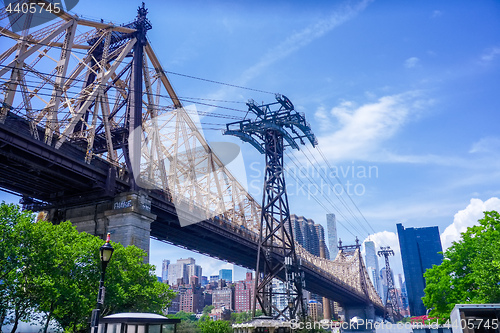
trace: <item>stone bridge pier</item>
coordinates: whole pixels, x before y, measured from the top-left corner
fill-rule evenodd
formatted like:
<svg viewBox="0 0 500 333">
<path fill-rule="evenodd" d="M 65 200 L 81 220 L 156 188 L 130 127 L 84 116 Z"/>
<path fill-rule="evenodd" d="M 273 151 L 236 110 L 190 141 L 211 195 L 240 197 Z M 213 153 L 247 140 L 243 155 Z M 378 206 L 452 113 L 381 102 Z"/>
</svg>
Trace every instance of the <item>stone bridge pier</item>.
<svg viewBox="0 0 500 333">
<path fill-rule="evenodd" d="M 48 219 L 54 221 L 64 221 L 69 220 L 80 232 L 84 232 L 104 238 L 107 233 L 111 233 L 111 241 L 120 243 L 124 246 L 134 245 L 146 251 L 147 255 L 144 261 L 149 262 L 149 255 L 151 223 L 156 219 L 156 215 L 151 213 L 151 201 L 147 194 L 143 192 L 129 192 L 119 194 L 113 199 L 104 201 L 100 201 L 90 205 L 85 205 L 76 207 L 60 208 L 49 212 Z"/>
</svg>

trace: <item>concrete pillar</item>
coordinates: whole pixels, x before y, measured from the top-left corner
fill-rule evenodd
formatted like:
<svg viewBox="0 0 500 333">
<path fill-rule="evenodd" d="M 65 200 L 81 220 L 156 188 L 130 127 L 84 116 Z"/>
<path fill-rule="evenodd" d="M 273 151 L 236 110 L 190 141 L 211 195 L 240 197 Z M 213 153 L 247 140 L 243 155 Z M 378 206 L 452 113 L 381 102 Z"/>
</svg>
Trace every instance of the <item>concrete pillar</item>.
<svg viewBox="0 0 500 333">
<path fill-rule="evenodd" d="M 150 236 L 151 224 L 157 217 L 150 212 L 151 206 L 151 202 L 146 194 L 134 193 L 123 193 L 114 198 L 113 209 L 103 212 L 109 222 L 108 227 L 108 231 L 111 235 L 113 241 L 118 242 L 124 246 L 134 245 L 146 251 L 147 255 L 146 262 L 149 261 Z"/>
<path fill-rule="evenodd" d="M 324 296 L 322 300 L 323 306 L 323 318 L 326 319 L 331 320 L 332 318 L 330 303 L 329 299 L 325 297 Z M 319 243 L 320 251 L 320 257 L 322 258 L 326 258 L 326 255 L 325 246 L 324 240 L 320 239 Z"/>
<path fill-rule="evenodd" d="M 147 255 L 144 261 L 149 262 L 150 229 L 151 224 L 156 218 L 155 214 L 151 214 L 151 202 L 147 194 L 140 192 L 131 192 L 118 194 L 113 200 L 98 202 L 92 205 L 69 208 L 63 211 L 59 210 L 59 215 L 63 215 L 62 220 L 70 220 L 75 227 L 81 232 L 86 232 L 104 238 L 107 233 L 111 233 L 111 241 L 120 243 L 124 246 L 134 245 L 146 251 Z"/>
</svg>

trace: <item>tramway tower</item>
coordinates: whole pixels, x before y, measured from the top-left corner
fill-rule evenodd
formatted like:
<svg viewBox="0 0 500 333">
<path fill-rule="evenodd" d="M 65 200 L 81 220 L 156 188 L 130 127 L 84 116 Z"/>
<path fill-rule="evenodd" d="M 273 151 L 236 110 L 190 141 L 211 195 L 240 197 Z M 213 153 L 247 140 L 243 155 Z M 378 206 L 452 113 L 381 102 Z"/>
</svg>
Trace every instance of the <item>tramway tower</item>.
<svg viewBox="0 0 500 333">
<path fill-rule="evenodd" d="M 247 104 L 249 113 L 255 114 L 255 120 L 248 119 L 227 124 L 224 134 L 238 137 L 245 142 L 252 144 L 260 153 L 265 154 L 266 161 L 260 228 L 256 269 L 255 293 L 253 307 L 254 317 L 257 303 L 261 306 L 264 315 L 280 318 L 290 319 L 300 316 L 305 317 L 305 307 L 303 303 L 302 291 L 305 286 L 303 272 L 301 272 L 295 248 L 290 219 L 290 212 L 285 183 L 284 173 L 284 150 L 286 146 L 299 150 L 298 142 L 305 144 L 304 139 L 308 140 L 315 148 L 317 140 L 305 118 L 304 114 L 297 112 L 289 99 L 283 95 L 276 94 L 276 102 L 259 106 L 251 99 Z M 285 281 L 285 292 L 273 291 L 272 280 L 279 277 Z M 274 296 L 283 296 L 284 292 L 288 302 L 284 308 L 280 308 L 272 302 Z"/>
<path fill-rule="evenodd" d="M 389 256 L 394 256 L 394 251 L 389 247 L 381 247 L 378 255 L 385 258 L 385 268 L 387 284 L 387 293 L 385 299 L 385 305 L 384 316 L 387 318 L 391 318 L 395 322 L 403 318 L 400 313 L 398 304 L 397 299 L 396 291 L 394 283 L 392 271 L 390 267 L 389 260 Z"/>
</svg>

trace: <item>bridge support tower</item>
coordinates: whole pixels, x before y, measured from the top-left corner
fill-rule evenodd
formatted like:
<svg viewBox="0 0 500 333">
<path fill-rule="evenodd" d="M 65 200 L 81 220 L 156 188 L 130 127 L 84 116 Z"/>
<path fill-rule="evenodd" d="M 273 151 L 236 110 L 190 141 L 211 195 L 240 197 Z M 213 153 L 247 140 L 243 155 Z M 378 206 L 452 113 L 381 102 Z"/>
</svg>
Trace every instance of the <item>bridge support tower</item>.
<svg viewBox="0 0 500 333">
<path fill-rule="evenodd" d="M 149 261 L 150 236 L 151 224 L 157 217 L 151 213 L 151 201 L 145 192 L 129 192 L 119 194 L 113 199 L 100 201 L 93 204 L 60 208 L 50 210 L 47 219 L 55 223 L 68 220 L 81 232 L 84 232 L 104 238 L 107 233 L 111 233 L 113 241 L 121 244 L 124 246 L 134 245 L 146 251 L 147 255 L 144 261 Z"/>
<path fill-rule="evenodd" d="M 323 318 L 329 320 L 333 319 L 332 318 L 331 308 L 330 303 L 331 303 L 329 299 L 325 297 L 324 296 L 322 300 L 323 308 Z M 322 258 L 326 258 L 325 248 L 326 246 L 323 240 L 321 238 L 320 240 L 320 257 Z"/>
</svg>

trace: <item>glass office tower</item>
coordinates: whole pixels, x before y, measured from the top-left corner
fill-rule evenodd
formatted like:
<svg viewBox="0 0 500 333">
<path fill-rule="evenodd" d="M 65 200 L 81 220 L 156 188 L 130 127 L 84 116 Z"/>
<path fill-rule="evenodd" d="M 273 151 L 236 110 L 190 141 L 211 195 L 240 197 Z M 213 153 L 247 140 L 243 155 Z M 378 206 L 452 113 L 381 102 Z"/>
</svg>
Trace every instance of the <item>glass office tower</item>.
<svg viewBox="0 0 500 333">
<path fill-rule="evenodd" d="M 426 314 L 426 309 L 421 299 L 424 295 L 425 281 L 423 275 L 427 269 L 432 268 L 433 265 L 440 265 L 443 259 L 441 242 L 438 227 L 406 228 L 400 223 L 397 226 L 398 235 L 401 251 L 403 267 L 410 311 L 411 316 L 420 316 Z"/>
</svg>

